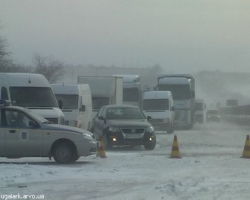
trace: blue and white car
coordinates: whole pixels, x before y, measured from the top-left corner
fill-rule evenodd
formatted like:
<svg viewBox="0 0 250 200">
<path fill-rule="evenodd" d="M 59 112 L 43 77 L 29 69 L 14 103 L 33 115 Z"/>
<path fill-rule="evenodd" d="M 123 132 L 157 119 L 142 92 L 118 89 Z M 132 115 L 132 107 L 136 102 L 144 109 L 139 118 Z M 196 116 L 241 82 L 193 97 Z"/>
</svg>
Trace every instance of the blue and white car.
<svg viewBox="0 0 250 200">
<path fill-rule="evenodd" d="M 44 118 L 30 110 L 24 107 L 0 105 L 0 157 L 14 158 L 29 157 L 53 157 L 56 162 L 62 164 L 70 163 L 76 161 L 81 156 L 87 156 L 96 154 L 98 143 L 92 133 L 86 130 L 63 125 L 53 124 Z"/>
</svg>

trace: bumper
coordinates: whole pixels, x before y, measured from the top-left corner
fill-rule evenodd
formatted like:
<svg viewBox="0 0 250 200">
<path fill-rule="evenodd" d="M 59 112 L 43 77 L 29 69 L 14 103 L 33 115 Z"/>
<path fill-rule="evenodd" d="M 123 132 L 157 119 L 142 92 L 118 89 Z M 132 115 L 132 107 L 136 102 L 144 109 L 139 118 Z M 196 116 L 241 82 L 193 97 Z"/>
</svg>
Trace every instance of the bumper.
<svg viewBox="0 0 250 200">
<path fill-rule="evenodd" d="M 96 154 L 98 146 L 98 142 L 96 141 L 87 141 L 89 142 L 81 143 L 77 143 L 76 148 L 77 146 L 77 150 L 78 156 L 87 156 Z"/>
<path fill-rule="evenodd" d="M 139 138 L 133 138 L 131 137 L 129 138 L 125 136 L 121 133 L 106 133 L 107 137 L 108 143 L 112 145 L 113 146 L 131 145 L 143 145 L 147 143 L 150 143 L 153 138 L 154 140 L 154 133 L 145 133 Z"/>
</svg>

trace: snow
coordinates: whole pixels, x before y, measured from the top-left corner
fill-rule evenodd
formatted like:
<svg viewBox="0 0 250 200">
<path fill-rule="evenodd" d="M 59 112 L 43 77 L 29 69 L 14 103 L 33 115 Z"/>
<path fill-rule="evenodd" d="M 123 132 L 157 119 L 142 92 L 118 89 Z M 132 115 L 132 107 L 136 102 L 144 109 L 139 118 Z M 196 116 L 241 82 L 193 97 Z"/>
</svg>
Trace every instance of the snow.
<svg viewBox="0 0 250 200">
<path fill-rule="evenodd" d="M 0 158 L 0 199 L 4 199 L 5 195 L 39 195 L 44 195 L 44 199 L 49 200 L 88 200 L 92 199 L 99 200 L 195 200 L 228 200 L 232 199 L 243 200 L 249 199 L 250 195 L 250 184 L 249 173 L 250 159 L 241 158 L 245 145 L 246 137 L 250 132 L 250 127 L 243 127 L 222 122 L 218 123 L 195 124 L 194 129 L 186 131 L 182 130 L 178 130 L 173 134 L 168 134 L 161 132 L 157 133 L 157 145 L 154 151 L 147 151 L 142 147 L 132 149 L 127 147 L 106 151 L 107 158 L 102 158 L 94 156 L 85 157 L 81 157 L 76 163 L 67 165 L 60 165 L 47 158 L 28 158 L 14 159 Z M 170 158 L 174 136 L 176 134 L 178 141 L 178 145 L 181 158 Z M 42 196 L 33 196 L 34 199 Z"/>
</svg>

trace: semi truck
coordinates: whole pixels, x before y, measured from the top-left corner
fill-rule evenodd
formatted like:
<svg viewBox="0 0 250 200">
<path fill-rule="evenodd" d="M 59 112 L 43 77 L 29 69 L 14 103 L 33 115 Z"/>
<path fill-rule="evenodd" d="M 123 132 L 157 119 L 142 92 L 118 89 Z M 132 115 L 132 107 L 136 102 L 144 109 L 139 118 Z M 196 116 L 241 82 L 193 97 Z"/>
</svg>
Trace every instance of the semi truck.
<svg viewBox="0 0 250 200">
<path fill-rule="evenodd" d="M 115 104 L 122 104 L 123 102 L 123 78 L 118 76 L 78 76 L 77 81 L 78 84 L 89 84 L 90 90 L 91 90 L 92 100 L 92 105 L 93 113 L 92 118 L 94 118 L 96 114 L 102 106 L 106 105 Z"/>
<path fill-rule="evenodd" d="M 161 74 L 159 75 L 158 76 L 158 80 L 156 88 L 157 90 L 170 91 L 171 91 L 172 95 L 173 95 L 175 111 L 175 126 L 177 127 L 181 127 L 186 129 L 190 129 L 192 128 L 194 123 L 195 103 L 195 80 L 193 76 L 189 74 Z"/>
</svg>

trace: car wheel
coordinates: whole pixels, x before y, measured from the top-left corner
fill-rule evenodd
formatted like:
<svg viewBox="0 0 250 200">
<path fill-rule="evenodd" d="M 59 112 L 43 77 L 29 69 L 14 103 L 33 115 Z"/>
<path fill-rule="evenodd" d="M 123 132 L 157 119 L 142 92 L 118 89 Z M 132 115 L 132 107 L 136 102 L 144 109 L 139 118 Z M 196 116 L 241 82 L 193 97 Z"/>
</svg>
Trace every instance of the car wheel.
<svg viewBox="0 0 250 200">
<path fill-rule="evenodd" d="M 75 155 L 72 145 L 68 144 L 70 143 L 64 142 L 62 143 L 57 144 L 55 148 L 54 149 L 53 156 L 55 161 L 60 164 L 67 164 L 71 162 L 74 158 L 74 153 Z"/>
<path fill-rule="evenodd" d="M 156 144 L 156 137 L 154 134 L 154 140 L 152 142 L 148 142 L 144 143 L 144 148 L 147 150 L 153 150 L 155 148 Z"/>
</svg>

